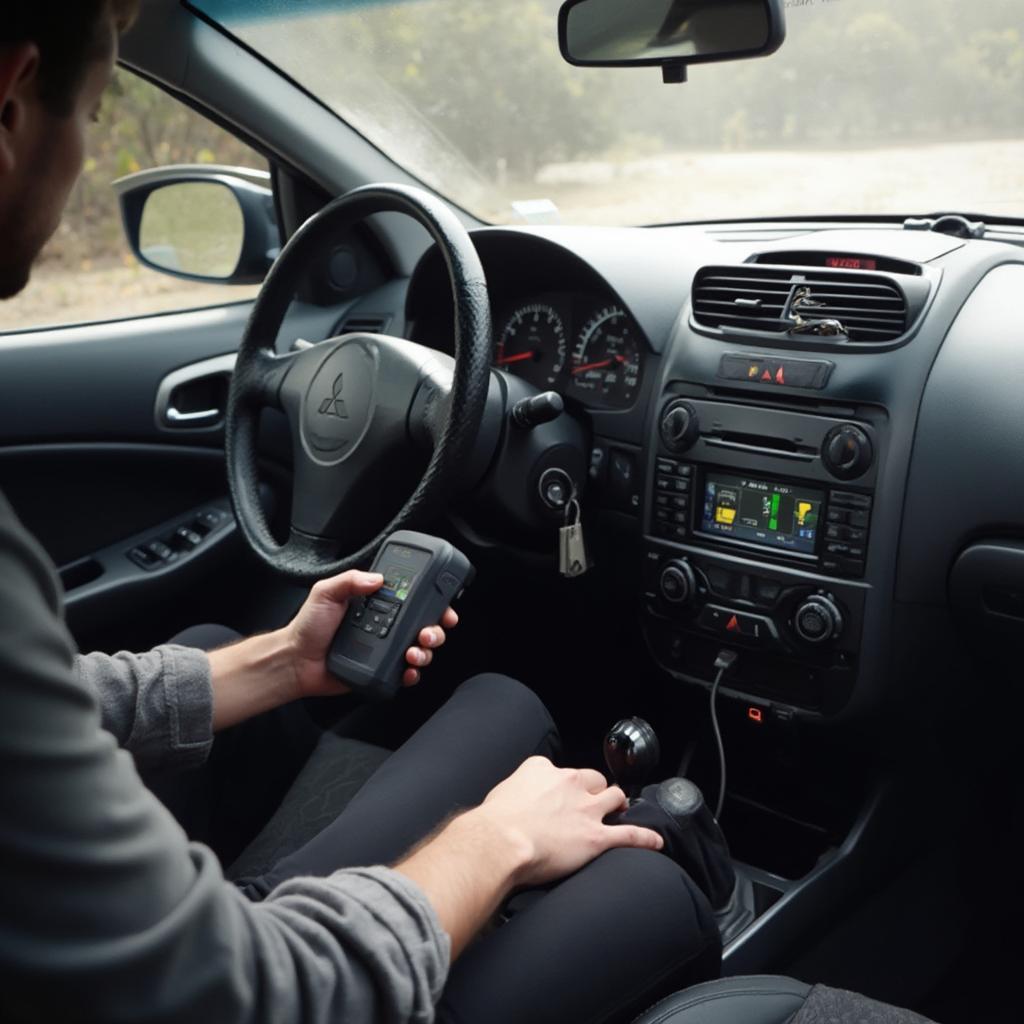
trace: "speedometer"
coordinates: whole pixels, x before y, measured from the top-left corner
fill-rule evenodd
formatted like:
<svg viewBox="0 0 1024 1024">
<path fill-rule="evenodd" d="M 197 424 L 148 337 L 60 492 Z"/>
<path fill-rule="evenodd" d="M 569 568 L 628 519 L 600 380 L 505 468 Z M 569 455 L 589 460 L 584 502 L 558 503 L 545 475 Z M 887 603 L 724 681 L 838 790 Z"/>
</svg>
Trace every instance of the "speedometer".
<svg viewBox="0 0 1024 1024">
<path fill-rule="evenodd" d="M 569 391 L 582 401 L 616 406 L 629 404 L 635 396 L 639 385 L 641 364 L 640 340 L 630 317 L 620 306 L 609 306 L 598 311 L 582 329 L 572 353 Z"/>
<path fill-rule="evenodd" d="M 553 306 L 542 304 L 534 304 L 517 309 L 508 320 L 499 334 L 495 362 L 498 367 L 525 379 L 538 388 L 546 389 L 552 386 L 560 376 L 567 358 L 567 340 L 563 320 Z"/>
</svg>

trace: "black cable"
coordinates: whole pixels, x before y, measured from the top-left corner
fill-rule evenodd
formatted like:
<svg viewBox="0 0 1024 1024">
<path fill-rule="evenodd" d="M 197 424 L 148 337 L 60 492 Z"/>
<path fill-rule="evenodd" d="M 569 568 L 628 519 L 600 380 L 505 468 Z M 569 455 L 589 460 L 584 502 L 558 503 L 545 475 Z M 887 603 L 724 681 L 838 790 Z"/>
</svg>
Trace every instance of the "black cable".
<svg viewBox="0 0 1024 1024">
<path fill-rule="evenodd" d="M 710 703 L 711 719 L 719 757 L 720 779 L 720 787 L 714 815 L 716 821 L 720 820 L 724 805 L 727 777 L 724 744 L 719 724 L 717 712 L 717 697 L 720 685 L 725 674 L 736 662 L 738 656 L 735 651 L 721 650 L 716 658 L 714 667 L 718 670 L 710 693 Z"/>
</svg>

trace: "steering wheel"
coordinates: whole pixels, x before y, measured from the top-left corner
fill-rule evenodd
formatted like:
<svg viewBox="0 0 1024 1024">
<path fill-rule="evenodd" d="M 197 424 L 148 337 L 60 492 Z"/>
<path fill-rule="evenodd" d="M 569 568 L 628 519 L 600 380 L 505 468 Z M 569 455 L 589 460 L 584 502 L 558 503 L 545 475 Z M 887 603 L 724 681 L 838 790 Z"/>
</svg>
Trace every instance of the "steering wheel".
<svg viewBox="0 0 1024 1024">
<path fill-rule="evenodd" d="M 228 399 L 225 444 L 231 498 L 242 533 L 262 562 L 294 580 L 306 582 L 368 564 L 381 543 L 394 530 L 430 520 L 456 492 L 480 430 L 489 386 L 492 355 L 491 322 L 486 281 L 478 255 L 464 227 L 446 205 L 422 189 L 390 184 L 360 187 L 329 203 L 293 234 L 270 271 L 255 302 L 239 348 Z M 283 356 L 275 353 L 275 340 L 307 266 L 353 223 L 380 212 L 400 212 L 413 218 L 431 234 L 445 260 L 455 303 L 455 360 L 403 339 L 369 334 L 348 334 Z M 273 538 L 259 497 L 257 439 L 260 412 L 267 407 L 283 410 L 291 427 L 294 468 L 289 536 L 282 545 Z M 432 455 L 414 491 L 390 522 L 366 524 L 366 508 L 381 484 L 424 437 L 432 444 Z M 363 537 L 376 529 L 374 538 L 351 551 L 354 536 Z"/>
</svg>

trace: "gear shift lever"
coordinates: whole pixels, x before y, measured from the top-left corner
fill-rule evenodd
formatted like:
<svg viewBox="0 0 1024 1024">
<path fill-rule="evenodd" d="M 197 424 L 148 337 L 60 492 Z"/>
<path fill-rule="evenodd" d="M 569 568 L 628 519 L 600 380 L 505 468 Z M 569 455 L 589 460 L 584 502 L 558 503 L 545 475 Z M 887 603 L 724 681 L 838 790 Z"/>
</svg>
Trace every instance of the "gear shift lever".
<svg viewBox="0 0 1024 1024">
<path fill-rule="evenodd" d="M 634 717 L 618 721 L 606 735 L 604 742 L 604 759 L 614 783 L 621 787 L 630 801 L 638 795 L 644 784 L 657 767 L 660 757 L 660 744 L 652 727 L 643 719 Z"/>
</svg>

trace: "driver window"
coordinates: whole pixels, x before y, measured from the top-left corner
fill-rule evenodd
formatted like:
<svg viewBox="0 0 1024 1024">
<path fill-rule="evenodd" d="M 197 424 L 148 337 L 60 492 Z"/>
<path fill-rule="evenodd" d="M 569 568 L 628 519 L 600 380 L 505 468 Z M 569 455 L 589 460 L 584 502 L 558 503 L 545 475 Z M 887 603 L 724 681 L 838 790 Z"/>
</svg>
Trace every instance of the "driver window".
<svg viewBox="0 0 1024 1024">
<path fill-rule="evenodd" d="M 114 320 L 237 302 L 253 298 L 259 286 L 231 286 L 191 282 L 163 275 L 140 264 L 132 255 L 123 232 L 118 204 L 111 181 L 136 171 L 179 163 L 219 163 L 266 171 L 268 162 L 249 146 L 144 79 L 118 67 L 105 96 L 97 123 L 89 129 L 83 172 L 69 200 L 61 225 L 39 257 L 26 290 L 0 305 L 0 332 Z"/>
</svg>

